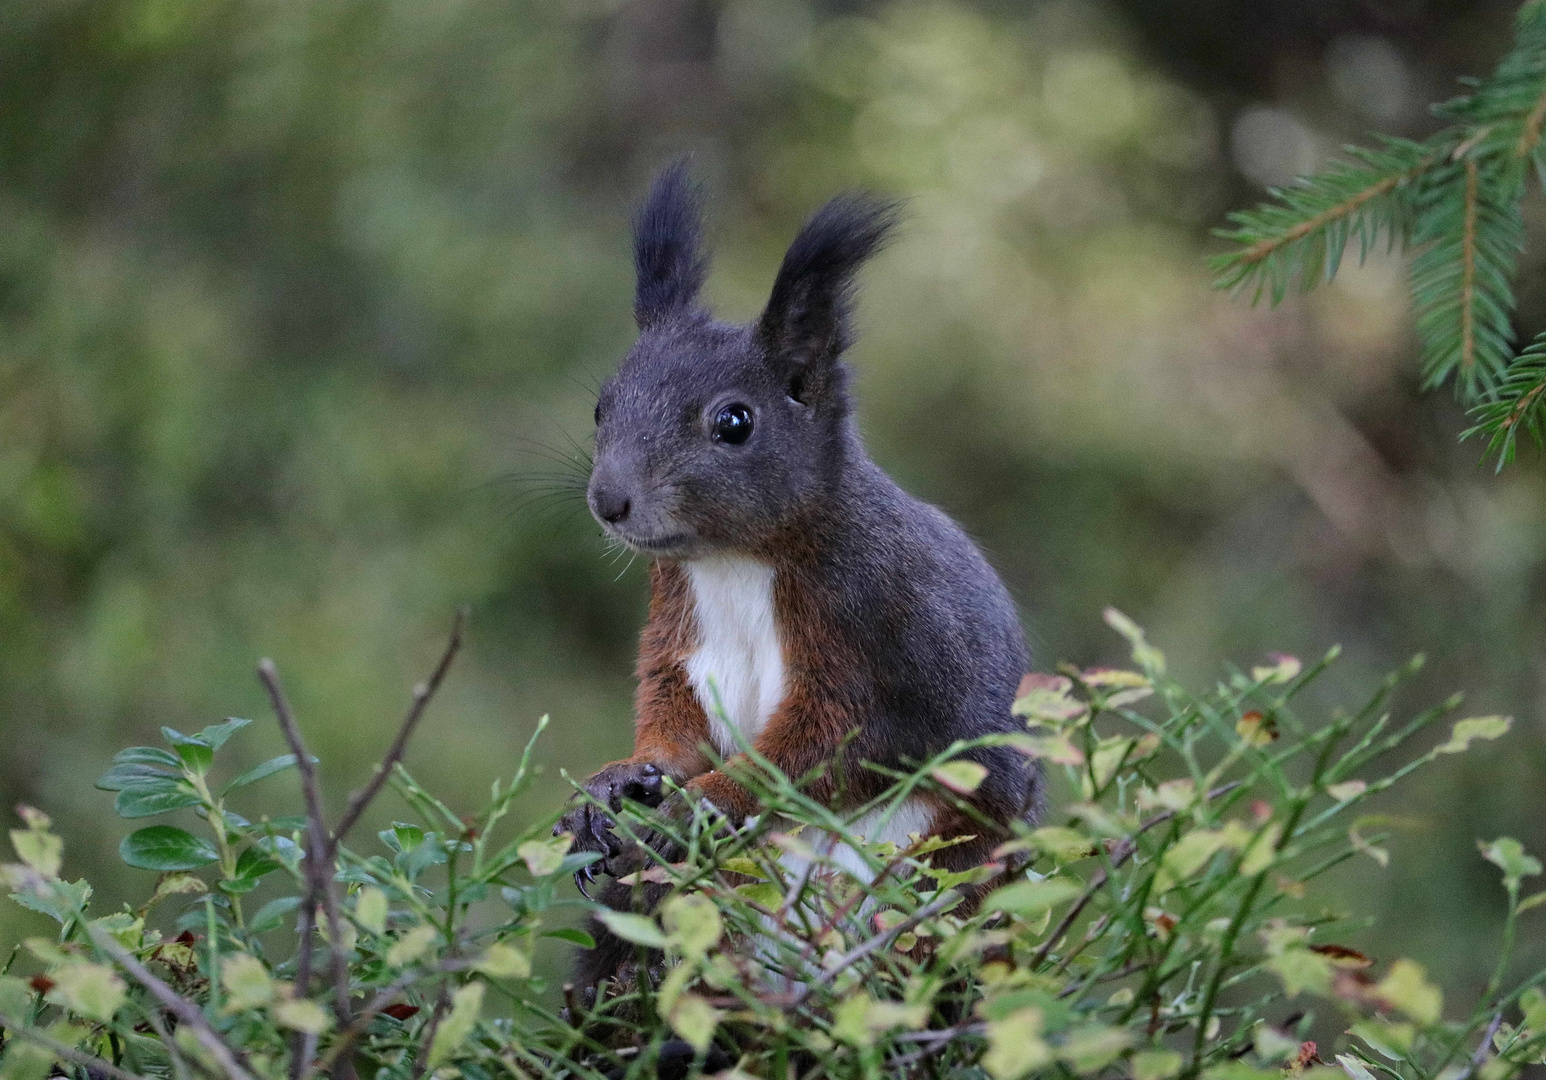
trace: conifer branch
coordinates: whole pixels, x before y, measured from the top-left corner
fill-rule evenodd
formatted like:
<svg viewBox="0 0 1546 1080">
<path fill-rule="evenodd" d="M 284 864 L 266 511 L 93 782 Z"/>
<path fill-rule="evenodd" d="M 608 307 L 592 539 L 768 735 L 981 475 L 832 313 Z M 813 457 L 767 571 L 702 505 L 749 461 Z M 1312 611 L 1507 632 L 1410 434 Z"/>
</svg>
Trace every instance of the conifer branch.
<svg viewBox="0 0 1546 1080">
<path fill-rule="evenodd" d="M 1544 88 L 1524 123 L 1514 152 L 1516 157 L 1522 160 L 1528 160 L 1540 142 L 1543 124 L 1546 124 L 1546 88 Z"/>
<path fill-rule="evenodd" d="M 1541 439 L 1546 421 L 1546 348 L 1539 343 L 1516 355 L 1513 320 L 1518 256 L 1524 245 L 1522 201 L 1530 168 L 1546 183 L 1546 2 L 1531 0 L 1517 13 L 1513 45 L 1489 78 L 1468 81 L 1468 93 L 1434 107 L 1452 125 L 1420 144 L 1385 137 L 1372 149 L 1349 148 L 1346 156 L 1284 190 L 1273 190 L 1268 204 L 1230 216 L 1234 228 L 1217 233 L 1237 246 L 1213 260 L 1218 287 L 1236 290 L 1248 287 L 1278 303 L 1292 284 L 1304 289 L 1332 279 L 1356 236 L 1362 261 L 1379 235 L 1392 247 L 1415 251 L 1409 272 L 1426 389 L 1455 378 L 1460 397 L 1472 405 L 1473 427 L 1464 435 L 1485 434 L 1501 465 L 1513 458 L 1519 430 Z"/>
<path fill-rule="evenodd" d="M 1466 178 L 1464 228 L 1462 240 L 1463 276 L 1461 292 L 1461 370 L 1469 376 L 1475 362 L 1474 312 L 1476 229 L 1478 194 L 1478 170 L 1474 160 L 1467 158 L 1465 162 Z"/>
</svg>

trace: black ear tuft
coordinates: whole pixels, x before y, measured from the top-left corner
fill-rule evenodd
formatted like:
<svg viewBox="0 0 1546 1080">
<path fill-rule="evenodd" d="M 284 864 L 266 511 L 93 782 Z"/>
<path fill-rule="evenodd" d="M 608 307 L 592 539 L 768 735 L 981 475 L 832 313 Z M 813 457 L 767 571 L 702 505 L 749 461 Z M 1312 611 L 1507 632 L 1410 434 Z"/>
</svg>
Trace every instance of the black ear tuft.
<svg viewBox="0 0 1546 1080">
<path fill-rule="evenodd" d="M 682 158 L 658 174 L 634 218 L 634 247 L 637 280 L 635 306 L 636 321 L 643 330 L 674 314 L 690 309 L 703 283 L 708 263 L 700 251 L 702 194 L 689 175 L 688 161 Z"/>
<path fill-rule="evenodd" d="M 809 219 L 786 253 L 758 328 L 776 360 L 795 366 L 795 376 L 811 381 L 801 373 L 838 357 L 850 342 L 849 311 L 852 300 L 855 274 L 862 263 L 881 249 L 900 219 L 900 204 L 863 193 L 847 193 L 833 198 Z M 819 378 L 819 371 L 810 370 L 808 374 Z"/>
</svg>

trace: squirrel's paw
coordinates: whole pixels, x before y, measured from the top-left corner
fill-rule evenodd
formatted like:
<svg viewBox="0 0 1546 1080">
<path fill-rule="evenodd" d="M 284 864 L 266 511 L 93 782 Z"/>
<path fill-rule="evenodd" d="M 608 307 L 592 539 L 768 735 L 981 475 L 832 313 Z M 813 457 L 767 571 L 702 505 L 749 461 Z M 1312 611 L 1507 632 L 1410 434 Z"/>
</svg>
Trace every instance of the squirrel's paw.
<svg viewBox="0 0 1546 1080">
<path fill-rule="evenodd" d="M 620 810 L 625 799 L 650 807 L 658 806 L 663 798 L 661 769 L 650 763 L 621 762 L 606 767 L 583 783 L 582 787 L 595 801 L 576 801 L 553 828 L 554 835 L 569 832 L 574 838 L 571 850 L 578 852 L 599 852 L 603 858 L 576 872 L 575 880 L 582 893 L 589 897 L 587 885 L 594 881 L 595 869 L 599 866 L 609 873 L 608 864 L 623 853 L 624 845 L 613 832 L 614 815 Z"/>
</svg>

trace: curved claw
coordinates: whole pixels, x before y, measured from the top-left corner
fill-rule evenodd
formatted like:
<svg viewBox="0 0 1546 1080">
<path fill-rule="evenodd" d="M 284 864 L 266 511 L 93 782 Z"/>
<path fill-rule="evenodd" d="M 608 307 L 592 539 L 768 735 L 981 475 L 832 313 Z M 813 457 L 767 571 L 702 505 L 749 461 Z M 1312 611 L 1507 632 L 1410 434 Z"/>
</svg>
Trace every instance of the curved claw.
<svg viewBox="0 0 1546 1080">
<path fill-rule="evenodd" d="M 590 864 L 574 872 L 574 879 L 577 889 L 585 899 L 590 900 L 594 899 L 587 888 L 587 884 L 594 881 L 594 877 Z"/>
</svg>

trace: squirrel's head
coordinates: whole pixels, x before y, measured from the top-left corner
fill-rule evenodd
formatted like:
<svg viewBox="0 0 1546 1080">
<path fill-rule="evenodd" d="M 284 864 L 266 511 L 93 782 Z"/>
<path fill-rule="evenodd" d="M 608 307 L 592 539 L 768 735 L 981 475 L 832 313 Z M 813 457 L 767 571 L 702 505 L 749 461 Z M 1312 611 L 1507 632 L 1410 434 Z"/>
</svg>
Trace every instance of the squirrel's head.
<svg viewBox="0 0 1546 1080">
<path fill-rule="evenodd" d="M 803 227 L 784 257 L 764 313 L 748 326 L 717 323 L 697 303 L 707 266 L 701 247 L 700 198 L 681 162 L 659 175 L 635 218 L 636 319 L 641 333 L 615 376 L 603 384 L 597 404 L 594 464 L 588 488 L 588 506 L 607 532 L 645 554 L 680 558 L 730 550 L 763 550 L 827 502 L 843 464 L 849 408 L 841 355 L 850 342 L 849 312 L 856 270 L 883 244 L 898 215 L 895 204 L 853 193 L 829 201 Z"/>
</svg>

